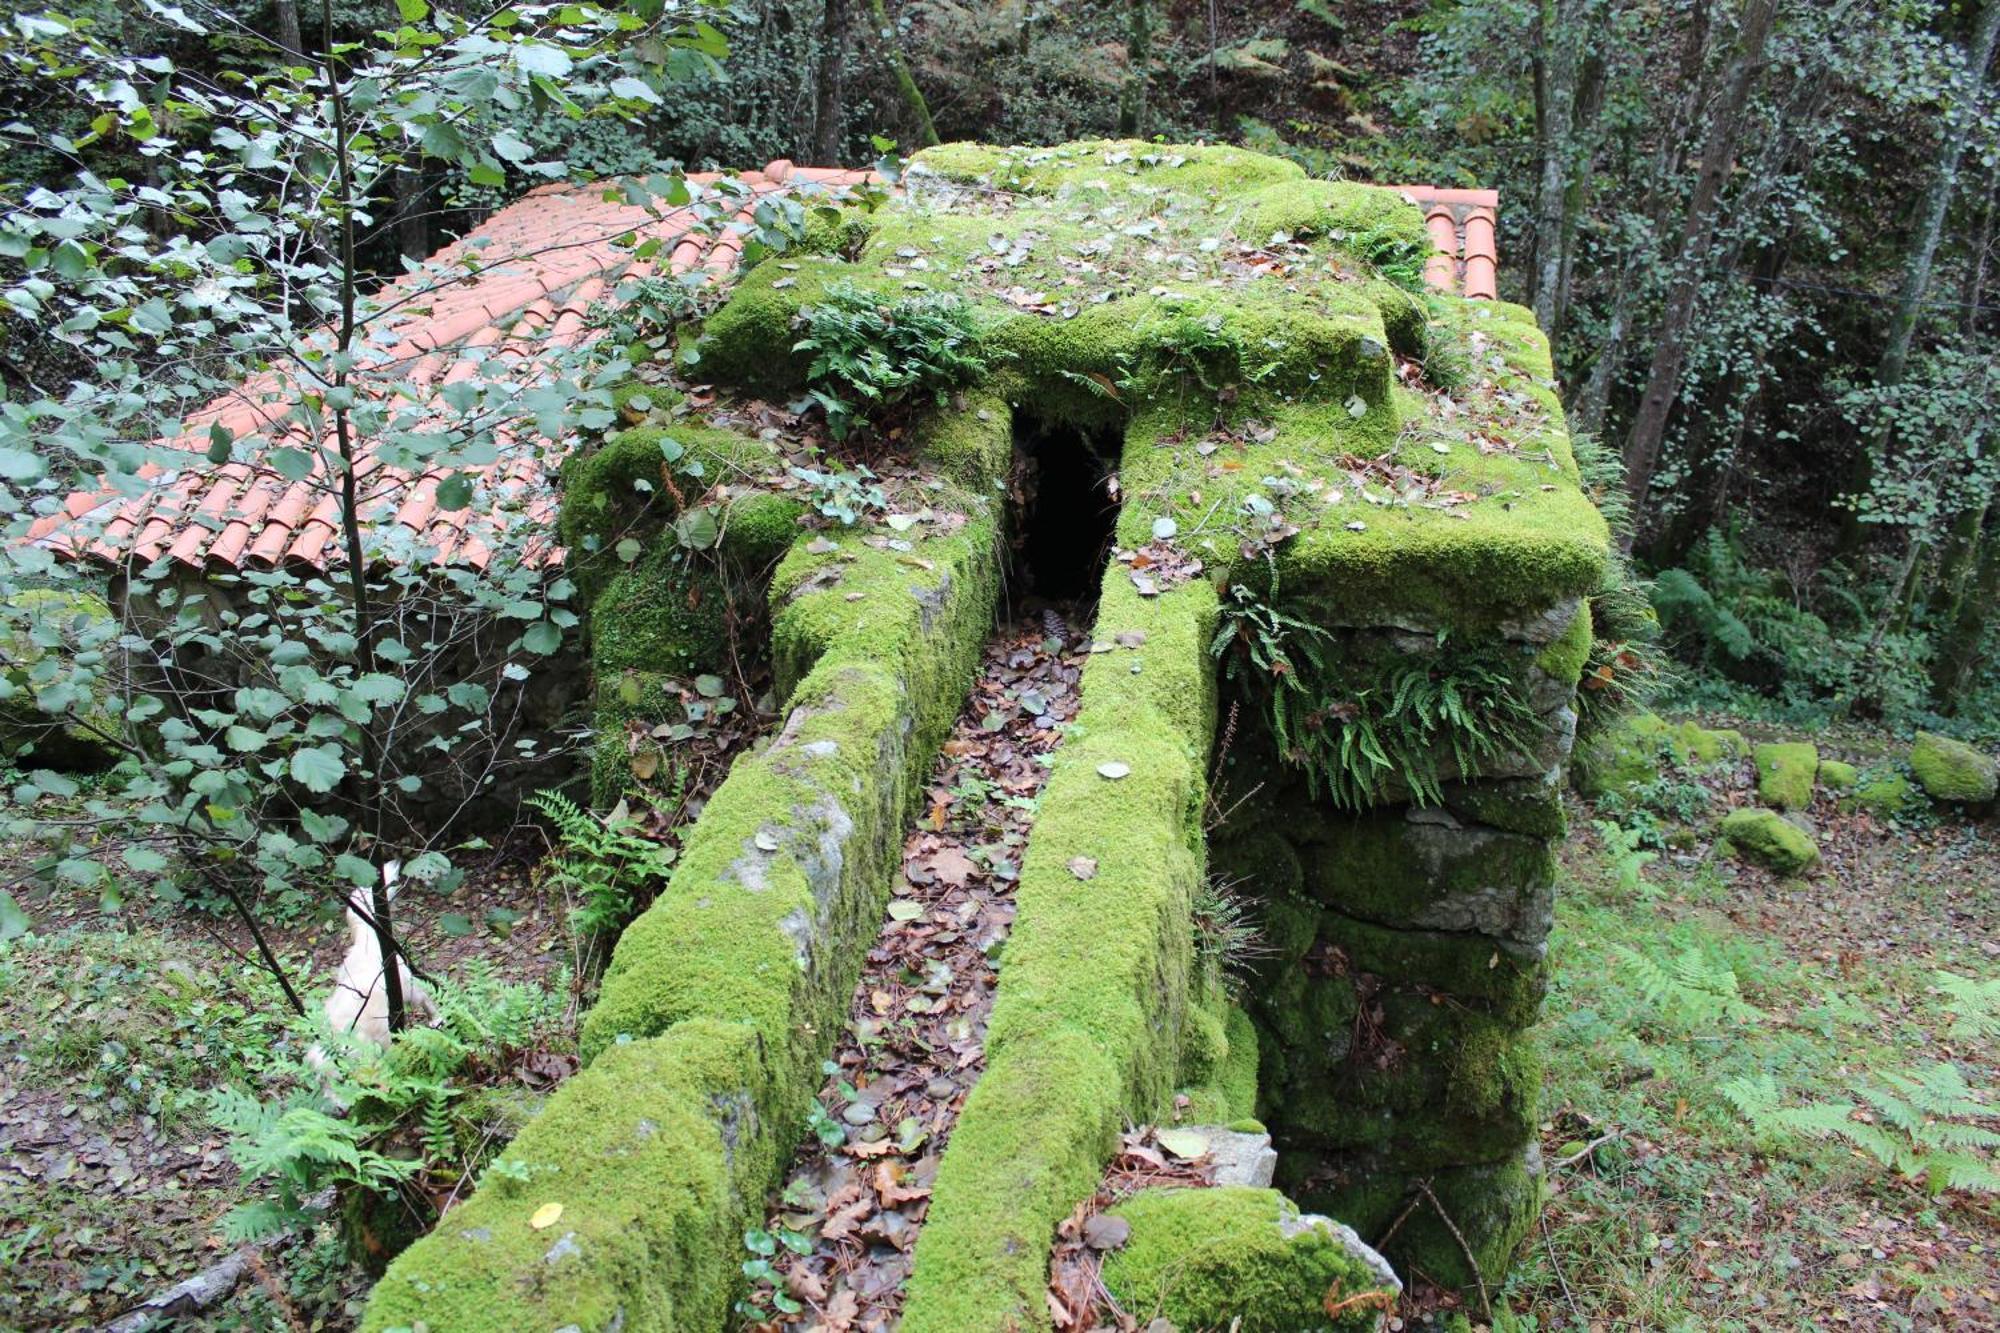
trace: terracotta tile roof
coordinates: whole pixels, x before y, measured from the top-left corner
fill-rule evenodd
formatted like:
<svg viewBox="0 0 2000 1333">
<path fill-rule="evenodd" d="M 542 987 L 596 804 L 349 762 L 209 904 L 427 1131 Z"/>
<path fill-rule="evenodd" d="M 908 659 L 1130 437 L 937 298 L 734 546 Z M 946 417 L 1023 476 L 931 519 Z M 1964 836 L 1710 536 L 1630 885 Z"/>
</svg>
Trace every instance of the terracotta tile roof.
<svg viewBox="0 0 2000 1333">
<path fill-rule="evenodd" d="M 1497 253 L 1495 232 L 1498 202 L 1498 191 L 1404 186 L 1397 188 L 1424 209 L 1435 252 L 1426 267 L 1426 283 L 1442 292 L 1458 292 L 1471 299 L 1496 299 L 1497 295 Z"/>
<path fill-rule="evenodd" d="M 656 218 L 642 208 L 604 199 L 602 188 L 549 185 L 531 191 L 434 256 L 430 271 L 397 280 L 376 295 L 386 313 L 367 332 L 363 389 L 419 394 L 474 376 L 493 358 L 531 369 L 538 356 L 586 336 L 585 311 L 627 277 L 701 270 L 720 283 L 733 276 L 754 208 L 777 195 L 853 186 L 873 178 L 867 171 L 800 167 L 782 159 L 737 177 L 750 191 L 728 228 L 696 232 L 693 209 L 681 208 Z M 209 427 L 219 422 L 236 437 L 263 434 L 272 449 L 305 443 L 303 428 L 284 419 L 287 399 L 276 377 L 265 373 L 190 416 L 185 435 L 162 446 L 185 454 L 185 465 L 150 464 L 137 475 L 149 485 L 138 495 L 103 490 L 74 492 L 59 511 L 36 522 L 29 536 L 62 554 L 114 564 L 167 558 L 195 571 L 325 564 L 340 557 L 336 498 L 324 472 L 293 482 L 258 458 L 215 466 L 206 457 Z M 499 460 L 477 474 L 484 494 L 465 510 L 439 510 L 434 499 L 441 472 L 412 476 L 364 455 L 356 471 L 368 524 L 398 526 L 442 562 L 486 566 L 494 524 L 526 522 L 551 530 L 554 499 L 537 455 L 501 439 Z M 1398 187 L 1423 208 L 1437 252 L 1426 267 L 1426 281 L 1437 290 L 1490 299 L 1494 296 L 1496 192 Z M 638 263 L 613 240 L 629 232 L 662 239 L 662 259 Z M 466 263 L 470 276 L 440 289 L 436 269 Z M 707 186 L 719 178 L 714 173 L 688 177 Z M 540 558 L 561 556 L 551 544 Z"/>
</svg>

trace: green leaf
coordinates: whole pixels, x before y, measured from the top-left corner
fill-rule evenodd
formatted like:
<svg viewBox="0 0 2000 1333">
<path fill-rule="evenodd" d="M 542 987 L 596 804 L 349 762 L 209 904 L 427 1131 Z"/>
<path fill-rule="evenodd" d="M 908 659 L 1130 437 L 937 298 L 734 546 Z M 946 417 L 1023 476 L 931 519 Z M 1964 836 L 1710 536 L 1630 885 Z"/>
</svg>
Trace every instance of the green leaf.
<svg viewBox="0 0 2000 1333">
<path fill-rule="evenodd" d="M 722 695 L 725 685 L 722 679 L 714 675 L 704 674 L 697 676 L 694 683 L 697 692 L 706 698 L 716 698 Z"/>
<path fill-rule="evenodd" d="M 554 654 L 562 645 L 562 635 L 560 629 L 549 620 L 541 620 L 530 626 L 522 637 L 523 646 L 529 651 L 541 655 Z"/>
<path fill-rule="evenodd" d="M 491 142 L 494 153 L 505 161 L 519 163 L 529 160 L 533 155 L 533 149 L 528 143 L 512 133 L 503 130 L 494 135 Z"/>
<path fill-rule="evenodd" d="M 406 23 L 417 23 L 429 14 L 429 6 L 426 0 L 396 0 L 397 7 L 401 16 Z"/>
<path fill-rule="evenodd" d="M 324 794 L 332 791 L 346 773 L 346 766 L 337 746 L 327 745 L 300 748 L 291 755 L 289 769 L 292 778 L 314 794 Z"/>
<path fill-rule="evenodd" d="M 513 47 L 514 63 L 526 73 L 554 79 L 566 78 L 572 68 L 572 60 L 561 47 L 531 39 L 520 42 Z"/>
<path fill-rule="evenodd" d="M 481 161 L 471 164 L 469 171 L 470 180 L 475 185 L 493 188 L 504 188 L 507 182 L 506 172 L 497 165 Z"/>
<path fill-rule="evenodd" d="M 463 938 L 471 935 L 475 929 L 473 923 L 467 915 L 459 913 L 445 913 L 438 918 L 438 925 L 441 932 L 454 938 Z"/>
<path fill-rule="evenodd" d="M 448 511 L 464 510 L 470 503 L 473 495 L 474 484 L 471 475 L 462 472 L 452 474 L 439 482 L 436 489 L 436 501 L 439 508 Z"/>
<path fill-rule="evenodd" d="M 32 922 L 10 893 L 0 889 L 0 940 L 10 940 L 25 934 L 32 926 Z"/>
</svg>

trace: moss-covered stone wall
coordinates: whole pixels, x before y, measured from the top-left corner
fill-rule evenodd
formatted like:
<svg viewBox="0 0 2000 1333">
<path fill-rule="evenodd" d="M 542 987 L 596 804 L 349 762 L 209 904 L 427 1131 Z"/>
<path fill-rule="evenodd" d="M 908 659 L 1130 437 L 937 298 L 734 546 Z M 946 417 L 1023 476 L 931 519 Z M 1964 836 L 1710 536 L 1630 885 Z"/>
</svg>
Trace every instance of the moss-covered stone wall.
<svg viewBox="0 0 2000 1333">
<path fill-rule="evenodd" d="M 921 428 L 951 442 L 971 487 L 946 486 L 933 499 L 967 519 L 948 533 L 917 537 L 907 558 L 846 532 L 792 539 L 767 594 L 787 714 L 777 737 L 738 760 L 688 833 L 673 877 L 654 905 L 623 932 L 581 1033 L 585 1069 L 555 1092 L 470 1198 L 393 1264 L 369 1301 L 363 1328 L 647 1330 L 723 1328 L 740 1279 L 741 1235 L 756 1221 L 792 1147 L 888 893 L 901 832 L 968 682 L 994 613 L 1002 550 L 997 485 L 1010 451 L 1010 422 L 1004 408 Z M 601 717 L 631 673 L 685 671 L 699 661 L 657 656 L 679 645 L 698 654 L 704 641 L 679 614 L 619 625 L 621 587 L 661 569 L 642 548 L 608 571 L 591 569 L 595 550 L 566 518 L 580 572 L 600 589 L 592 631 Z M 570 514 L 604 476 L 617 496 L 635 479 L 672 476 L 657 439 L 629 432 L 574 467 Z M 629 661 L 605 653 L 629 631 L 652 645 Z M 709 459 L 736 456 L 755 442 L 705 439 Z M 644 540 L 681 549 L 663 525 Z M 738 559 L 728 538 L 703 544 Z"/>
<path fill-rule="evenodd" d="M 1123 434 L 1115 554 L 1103 578 L 1081 709 L 1057 758 L 1029 840 L 978 1080 L 941 1159 L 903 1310 L 909 1333 L 1044 1328 L 1050 1242 L 1132 1122 L 1264 1120 L 1279 1150 L 1279 1186 L 1428 1279 L 1494 1285 L 1539 1203 L 1535 1045 L 1574 690 L 1593 635 L 1583 600 L 1602 582 L 1608 533 L 1579 488 L 1544 339 L 1525 310 L 1418 291 L 1428 241 L 1419 210 L 1388 190 L 1307 180 L 1295 165 L 1237 150 L 1098 141 L 1039 150 L 950 145 L 918 155 L 896 203 L 819 227 L 837 239 L 761 263 L 682 348 L 690 374 L 775 399 L 844 391 L 798 344 L 825 302 L 961 301 L 986 371 L 943 401 L 905 404 L 875 444 L 920 453 L 968 524 L 904 554 L 848 536 L 791 545 L 764 589 L 748 573 L 786 544 L 798 511 L 752 487 L 715 506 L 717 560 L 689 561 L 677 469 L 758 468 L 761 442 L 720 432 L 662 442 L 636 431 L 572 466 L 563 532 L 596 611 L 592 634 L 600 728 L 629 738 L 656 694 L 650 673 L 699 669 L 721 618 L 769 607 L 771 656 L 790 717 L 769 748 L 741 760 L 694 827 L 673 884 L 621 940 L 583 1038 L 590 1065 L 507 1153 L 507 1170 L 394 1267 L 371 1307 L 368 1326 L 721 1328 L 734 1284 L 735 1240 L 776 1176 L 884 895 L 910 791 L 953 714 L 994 599 L 1009 414 Z M 1248 898 L 1269 950 L 1239 987 L 1198 944 L 1194 906 L 1217 879 Z M 629 747 L 600 756 L 600 795 L 628 779 Z M 1363 722 L 1401 737 L 1372 772 Z M 1313 695 L 1284 715 L 1270 701 L 1306 675 Z M 561 1225 L 537 1232 L 526 1221 L 546 1201 L 565 1204 Z M 1246 1327 L 1282 1326 L 1282 1313 L 1245 1310 Z M 1290 1213 L 1260 1197 L 1255 1226 Z"/>
</svg>

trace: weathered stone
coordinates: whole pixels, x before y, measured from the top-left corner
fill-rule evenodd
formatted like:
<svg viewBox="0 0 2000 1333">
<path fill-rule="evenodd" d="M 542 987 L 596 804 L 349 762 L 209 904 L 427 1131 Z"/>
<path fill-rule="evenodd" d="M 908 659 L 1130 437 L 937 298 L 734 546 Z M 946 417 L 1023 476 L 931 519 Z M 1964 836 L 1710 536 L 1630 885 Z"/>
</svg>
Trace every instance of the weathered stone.
<svg viewBox="0 0 2000 1333">
<path fill-rule="evenodd" d="M 1745 807 L 1730 812 L 1721 822 L 1719 832 L 1733 850 L 1743 858 L 1780 874 L 1792 875 L 1804 873 L 1819 862 L 1819 852 L 1810 834 L 1775 811 Z"/>
<path fill-rule="evenodd" d="M 1752 756 L 1757 772 L 1757 785 L 1760 798 L 1779 811 L 1806 810 L 1811 805 L 1819 760 L 1816 748 L 1808 742 L 1777 742 L 1759 744 L 1753 747 Z"/>
<path fill-rule="evenodd" d="M 1917 782 L 1932 799 L 1957 804 L 1982 804 L 1993 800 L 2000 787 L 2000 766 L 1990 757 L 1964 742 L 1930 732 L 1919 732 L 1909 755 L 1908 762 Z"/>
<path fill-rule="evenodd" d="M 1128 1243 L 1105 1257 L 1102 1279 L 1122 1307 L 1139 1318 L 1166 1318 L 1183 1330 L 1238 1329 L 1242 1333 L 1290 1333 L 1307 1328 L 1359 1333 L 1380 1329 L 1401 1288 L 1392 1267 L 1350 1228 L 1321 1216 L 1303 1214 L 1279 1193 L 1266 1189 L 1145 1189 L 1110 1212 L 1132 1223 Z"/>
<path fill-rule="evenodd" d="M 1277 1158 L 1269 1133 L 1239 1131 L 1223 1126 L 1204 1125 L 1190 1127 L 1190 1132 L 1204 1136 L 1208 1141 L 1207 1151 L 1213 1165 L 1212 1183 L 1216 1186 L 1268 1187 L 1273 1179 Z"/>
<path fill-rule="evenodd" d="M 1821 759 L 1817 772 L 1817 784 L 1829 791 L 1843 793 L 1855 789 L 1859 779 L 1859 772 L 1853 765 L 1833 759 Z"/>
<path fill-rule="evenodd" d="M 1303 857 L 1304 889 L 1313 898 L 1348 915 L 1398 928 L 1480 934 L 1530 945 L 1542 943 L 1552 925 L 1554 860 L 1547 841 L 1463 824 L 1448 810 L 1416 807 L 1399 817 L 1372 815 L 1335 823 L 1336 837 Z"/>
</svg>

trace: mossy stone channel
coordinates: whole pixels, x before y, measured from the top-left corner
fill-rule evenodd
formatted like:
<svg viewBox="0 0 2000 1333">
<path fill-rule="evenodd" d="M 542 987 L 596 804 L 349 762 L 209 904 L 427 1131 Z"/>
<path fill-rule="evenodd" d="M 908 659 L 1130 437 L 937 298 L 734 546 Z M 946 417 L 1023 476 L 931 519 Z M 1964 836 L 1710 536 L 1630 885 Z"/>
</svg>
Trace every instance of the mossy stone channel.
<svg viewBox="0 0 2000 1333">
<path fill-rule="evenodd" d="M 682 374 L 783 402 L 841 389 L 794 346 L 828 292 L 868 294 L 892 320 L 898 301 L 944 293 L 965 305 L 987 371 L 878 421 L 876 448 L 923 471 L 926 509 L 964 522 L 803 530 L 798 490 L 761 485 L 773 450 L 754 435 L 692 421 L 673 443 L 621 437 L 570 465 L 562 533 L 592 611 L 601 754 L 596 796 L 611 800 L 669 679 L 700 668 L 718 623 L 763 618 L 786 722 L 766 748 L 743 756 L 694 826 L 673 883 L 621 939 L 584 1039 L 590 1063 L 504 1156 L 508 1169 L 395 1264 L 370 1306 L 366 1327 L 721 1329 L 742 1289 L 740 1240 L 778 1184 L 887 901 L 905 829 L 1001 598 L 1006 480 L 1017 440 L 1040 467 L 1032 520 L 1019 536 L 1037 587 L 1094 581 L 1096 615 L 1077 714 L 1052 762 L 1025 849 L 978 1078 L 938 1165 L 902 1308 L 904 1333 L 1046 1328 L 1050 1243 L 1132 1124 L 1262 1122 L 1278 1148 L 1277 1188 L 1194 1203 L 1134 1200 L 1144 1246 L 1106 1267 L 1193 1321 L 1279 1329 L 1364 1278 L 1313 1234 L 1295 1243 L 1287 1219 L 1321 1213 L 1383 1251 L 1405 1278 L 1493 1290 L 1540 1206 L 1535 1043 L 1574 699 L 1609 547 L 1605 525 L 1580 490 L 1544 338 L 1526 310 L 1405 289 L 1430 246 L 1419 210 L 1389 190 L 1309 180 L 1292 164 L 1234 149 L 1095 142 L 1039 150 L 950 145 L 918 154 L 895 202 L 816 225 L 805 249 L 765 260 L 682 345 Z M 702 561 L 687 560 L 675 470 L 690 453 L 732 474 Z M 1244 974 L 1197 937 L 1216 882 L 1246 899 L 1269 948 Z M 1264 1275 L 1233 1294 L 1207 1280 L 1180 1305 L 1157 1287 L 1180 1244 Z M 1372 751 L 1389 759 L 1357 778 L 1311 767 Z M 1083 571 L 1104 519 L 1113 551 L 1100 579 Z M 1295 713 L 1272 711 L 1288 675 L 1313 691 Z M 565 1203 L 560 1227 L 534 1232 L 527 1219 L 548 1201 Z"/>
</svg>

